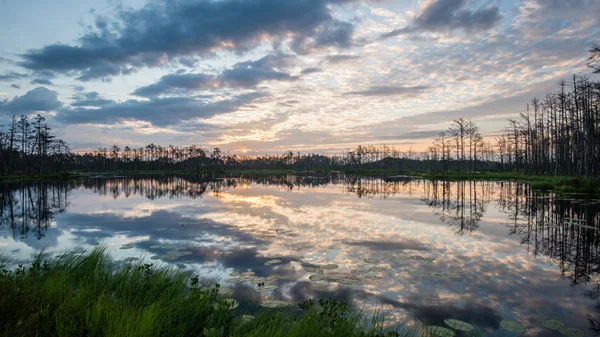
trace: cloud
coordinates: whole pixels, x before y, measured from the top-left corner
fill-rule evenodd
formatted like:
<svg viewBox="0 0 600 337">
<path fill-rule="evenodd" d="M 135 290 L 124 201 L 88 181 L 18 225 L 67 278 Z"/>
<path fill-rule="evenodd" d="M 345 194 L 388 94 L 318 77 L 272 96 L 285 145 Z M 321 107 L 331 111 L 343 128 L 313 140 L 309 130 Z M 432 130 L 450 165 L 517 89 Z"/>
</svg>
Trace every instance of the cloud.
<svg viewBox="0 0 600 337">
<path fill-rule="evenodd" d="M 408 87 L 402 86 L 373 86 L 366 89 L 368 90 L 347 92 L 344 94 L 349 95 L 376 96 L 417 96 L 421 94 L 421 93 L 426 90 L 430 88 L 426 86 L 412 86 Z"/>
<path fill-rule="evenodd" d="M 319 68 L 306 68 L 301 71 L 301 74 L 305 75 L 308 74 L 320 72 L 323 70 Z"/>
<path fill-rule="evenodd" d="M 89 92 L 87 93 L 78 93 L 73 96 L 74 102 L 70 104 L 75 107 L 92 106 L 99 107 L 104 106 L 115 103 L 115 101 L 101 98 L 98 92 Z"/>
<path fill-rule="evenodd" d="M 5 58 L 1 57 L 0 58 L 0 63 L 2 63 L 15 64 L 16 62 L 10 59 Z"/>
<path fill-rule="evenodd" d="M 28 75 L 20 73 L 12 72 L 8 72 L 3 75 L 0 75 L 0 81 L 9 81 L 23 79 L 28 77 Z"/>
<path fill-rule="evenodd" d="M 446 31 L 461 29 L 467 31 L 488 30 L 497 24 L 502 18 L 498 7 L 490 5 L 476 9 L 464 8 L 469 0 L 429 0 L 424 5 L 419 15 L 415 17 L 410 25 L 392 31 L 381 35 L 382 39 L 409 33 L 433 31 L 433 32 Z"/>
<path fill-rule="evenodd" d="M 242 88 L 247 89 L 256 87 L 259 83 L 267 81 L 293 81 L 298 79 L 298 76 L 293 76 L 286 72 L 279 71 L 278 69 L 288 67 L 290 60 L 294 57 L 284 54 L 278 54 L 276 55 L 268 55 L 255 61 L 248 61 L 238 63 L 231 68 L 227 69 L 217 76 L 211 74 L 197 73 L 180 73 L 165 75 L 156 83 L 136 89 L 133 94 L 142 97 L 149 97 L 167 94 L 182 94 L 194 91 L 224 88 Z"/>
<path fill-rule="evenodd" d="M 51 81 L 47 79 L 36 78 L 31 81 L 31 84 L 48 85 L 53 85 L 52 81 Z"/>
<path fill-rule="evenodd" d="M 327 56 L 325 60 L 330 63 L 337 64 L 335 63 L 340 63 L 348 60 L 352 60 L 360 58 L 360 56 L 356 55 L 338 54 L 336 55 L 331 55 Z"/>
<path fill-rule="evenodd" d="M 111 101 L 96 109 L 79 107 L 60 109 L 56 116 L 58 121 L 69 124 L 83 124 L 88 123 L 107 124 L 127 120 L 146 121 L 156 126 L 170 126 L 198 118 L 209 118 L 215 115 L 232 112 L 264 96 L 264 94 L 255 92 L 236 96 L 232 98 L 218 101 L 212 101 L 187 97 L 153 98 L 149 100 L 129 100 L 122 102 Z M 91 100 L 98 99 L 97 95 L 92 95 Z"/>
<path fill-rule="evenodd" d="M 352 25 L 332 18 L 330 5 L 350 1 L 330 0 L 304 0 L 292 1 L 266 0 L 226 0 L 220 1 L 162 0 L 150 2 L 140 9 L 121 9 L 114 19 L 98 18 L 95 29 L 84 34 L 77 45 L 54 44 L 26 52 L 20 65 L 34 71 L 45 70 L 78 76 L 79 80 L 106 79 L 121 74 L 128 74 L 142 67 L 157 67 L 172 61 L 178 61 L 188 65 L 192 64 L 186 57 L 206 57 L 221 51 L 246 52 L 263 43 L 280 43 L 292 38 L 292 46 L 304 52 L 317 48 L 331 47 L 346 48 L 351 45 Z"/>
<path fill-rule="evenodd" d="M 7 112 L 11 114 L 23 114 L 41 111 L 47 112 L 56 110 L 62 106 L 62 102 L 57 99 L 58 95 L 56 91 L 50 90 L 44 87 L 38 87 L 31 90 L 22 96 L 16 96 L 10 101 L 6 100 L 0 103 L 0 111 Z"/>
</svg>

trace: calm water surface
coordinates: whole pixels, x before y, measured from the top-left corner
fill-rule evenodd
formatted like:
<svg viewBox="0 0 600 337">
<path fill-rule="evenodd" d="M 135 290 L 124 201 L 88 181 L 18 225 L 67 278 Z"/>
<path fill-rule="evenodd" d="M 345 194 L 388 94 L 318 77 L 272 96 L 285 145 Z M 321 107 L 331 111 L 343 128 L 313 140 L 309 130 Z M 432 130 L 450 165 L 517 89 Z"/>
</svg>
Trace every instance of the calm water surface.
<svg viewBox="0 0 600 337">
<path fill-rule="evenodd" d="M 600 315 L 599 254 L 600 203 L 596 200 L 581 200 L 560 196 L 535 194 L 525 185 L 509 182 L 460 182 L 402 181 L 339 175 L 318 177 L 296 176 L 244 178 L 193 176 L 150 176 L 138 178 L 100 178 L 51 183 L 0 185 L 0 251 L 14 261 L 24 263 L 43 248 L 49 254 L 61 254 L 66 250 L 91 248 L 102 244 L 117 261 L 132 257 L 144 258 L 155 264 L 168 264 L 217 281 L 224 287 L 233 289 L 232 296 L 241 302 L 240 310 L 254 310 L 262 299 L 281 299 L 296 303 L 312 298 L 335 298 L 353 303 L 368 310 L 383 309 L 391 321 L 404 317 L 410 324 L 440 324 L 444 318 L 457 318 L 476 325 L 490 335 L 496 335 L 502 319 L 516 320 L 524 325 L 528 336 L 557 336 L 558 332 L 542 328 L 539 319 L 558 319 L 592 337 Z M 273 292 L 258 293 L 251 282 L 232 282 L 230 273 L 254 272 L 257 277 L 279 276 Z M 346 280 L 350 285 L 327 279 L 313 283 L 304 268 L 321 266 L 336 263 L 340 268 L 324 271 L 324 276 Z"/>
</svg>

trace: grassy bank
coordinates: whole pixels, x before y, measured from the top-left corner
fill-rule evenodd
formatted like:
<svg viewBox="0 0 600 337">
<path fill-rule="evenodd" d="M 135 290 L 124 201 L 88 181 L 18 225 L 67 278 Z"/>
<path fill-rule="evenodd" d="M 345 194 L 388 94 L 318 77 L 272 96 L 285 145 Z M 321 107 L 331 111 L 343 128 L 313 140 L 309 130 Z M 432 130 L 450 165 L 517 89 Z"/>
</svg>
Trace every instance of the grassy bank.
<svg viewBox="0 0 600 337">
<path fill-rule="evenodd" d="M 592 177 L 584 177 L 580 178 L 560 176 L 538 175 L 530 175 L 514 172 L 484 172 L 480 173 L 450 173 L 446 174 L 430 173 L 415 173 L 411 174 L 413 177 L 434 180 L 462 181 L 467 180 L 513 180 L 529 184 L 533 189 L 546 191 L 551 190 L 572 193 L 583 193 L 600 194 L 600 187 L 596 182 L 596 178 Z"/>
<path fill-rule="evenodd" d="M 68 173 L 40 173 L 30 174 L 20 173 L 4 175 L 0 175 L 0 182 L 16 182 L 27 181 L 50 180 L 60 180 L 71 179 L 75 178 L 86 177 L 86 175 L 80 173 L 74 172 L 70 172 Z"/>
<path fill-rule="evenodd" d="M 286 308 L 265 308 L 251 313 L 255 318 L 242 316 L 249 307 L 245 305 L 233 310 L 225 297 L 219 294 L 219 287 L 215 285 L 210 286 L 183 273 L 167 269 L 157 269 L 149 264 L 114 264 L 101 249 L 82 256 L 68 255 L 45 262 L 39 257 L 29 266 L 10 271 L 4 266 L 0 266 L 0 336 L 137 336 L 193 337 L 254 336 L 348 336 L 379 337 L 408 336 L 411 332 L 399 326 L 383 329 L 380 319 L 365 320 L 362 315 L 348 311 L 343 303 L 332 301 L 317 303 L 305 302 L 301 307 L 291 304 Z"/>
</svg>

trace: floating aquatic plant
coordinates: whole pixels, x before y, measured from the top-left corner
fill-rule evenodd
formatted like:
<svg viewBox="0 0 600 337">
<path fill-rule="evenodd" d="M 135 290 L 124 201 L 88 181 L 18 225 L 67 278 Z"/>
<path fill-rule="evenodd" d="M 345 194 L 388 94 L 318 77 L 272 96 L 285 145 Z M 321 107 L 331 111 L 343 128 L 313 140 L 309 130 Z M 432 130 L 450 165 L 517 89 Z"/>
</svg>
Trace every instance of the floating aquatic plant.
<svg viewBox="0 0 600 337">
<path fill-rule="evenodd" d="M 240 279 L 238 278 L 230 278 L 225 281 L 225 282 L 229 283 L 233 283 L 240 282 Z"/>
<path fill-rule="evenodd" d="M 241 274 L 238 272 L 233 272 L 229 274 L 229 276 L 236 277 L 240 276 Z"/>
<path fill-rule="evenodd" d="M 230 287 L 220 287 L 218 291 L 218 294 L 221 295 L 228 295 L 232 293 L 233 291 L 234 290 Z"/>
<path fill-rule="evenodd" d="M 381 280 L 382 278 L 382 277 L 375 275 L 367 275 L 363 278 L 371 280 Z"/>
<path fill-rule="evenodd" d="M 563 335 L 564 335 L 568 337 L 584 337 L 584 331 L 583 331 L 580 329 L 568 327 L 563 327 L 559 329 L 559 332 Z"/>
<path fill-rule="evenodd" d="M 265 261 L 265 265 L 271 265 L 281 263 L 282 261 L 278 259 L 273 259 L 275 260 L 270 260 L 266 262 Z"/>
<path fill-rule="evenodd" d="M 383 267 L 373 267 L 368 270 L 371 272 L 384 272 L 388 270 L 387 268 Z"/>
<path fill-rule="evenodd" d="M 312 274 L 314 275 L 310 275 L 309 278 L 310 280 L 316 282 L 321 281 L 325 279 L 324 275 L 320 274 Z"/>
<path fill-rule="evenodd" d="M 337 264 L 326 264 L 328 265 L 324 265 L 320 267 L 320 269 L 329 270 L 337 269 L 340 266 Z"/>
<path fill-rule="evenodd" d="M 509 320 L 502 320 L 500 323 L 500 327 L 507 331 L 515 333 L 520 334 L 525 332 L 525 328 L 519 323 L 515 321 Z"/>
<path fill-rule="evenodd" d="M 550 319 L 544 319 L 540 320 L 540 325 L 545 328 L 547 328 L 553 330 L 558 330 L 564 327 L 565 326 L 563 322 L 558 320 Z"/>
<path fill-rule="evenodd" d="M 272 275 L 267 277 L 266 278 L 267 282 L 271 282 L 282 278 L 282 276 L 278 275 Z"/>
<path fill-rule="evenodd" d="M 255 272 L 249 271 L 247 272 L 240 273 L 242 274 L 240 275 L 247 276 L 251 276 L 255 274 Z"/>
<path fill-rule="evenodd" d="M 337 280 L 347 278 L 347 275 L 339 273 L 333 273 L 326 275 L 326 277 L 331 280 Z"/>
<path fill-rule="evenodd" d="M 288 257 L 292 260 L 299 261 L 305 258 L 303 257 L 305 256 L 297 255 L 291 255 Z"/>
<path fill-rule="evenodd" d="M 268 285 L 267 286 L 263 286 L 255 288 L 254 290 L 258 292 L 269 292 L 274 290 L 278 288 L 276 286 Z"/>
<path fill-rule="evenodd" d="M 429 335 L 437 337 L 453 337 L 455 336 L 455 332 L 447 328 L 440 326 L 429 326 L 425 327 L 425 330 Z"/>
<path fill-rule="evenodd" d="M 448 318 L 444 320 L 444 323 L 453 329 L 467 332 L 471 332 L 474 330 L 474 326 L 469 323 L 460 320 Z"/>
<path fill-rule="evenodd" d="M 241 282 L 252 281 L 254 278 L 254 276 L 250 275 L 244 275 L 242 276 L 237 279 Z"/>
<path fill-rule="evenodd" d="M 365 274 L 369 272 L 369 270 L 365 269 L 355 269 L 351 270 L 351 273 L 356 274 Z"/>
<path fill-rule="evenodd" d="M 344 278 L 342 279 L 336 280 L 336 282 L 344 285 L 353 286 L 361 286 L 362 284 L 361 280 L 349 278 Z"/>
<path fill-rule="evenodd" d="M 127 243 L 129 244 L 125 244 L 120 247 L 120 249 L 124 250 L 129 249 L 130 249 L 134 248 L 135 244 L 133 243 Z"/>
<path fill-rule="evenodd" d="M 252 280 L 251 281 L 252 284 L 260 284 L 258 283 L 266 282 L 266 278 L 262 277 L 257 277 Z"/>
<path fill-rule="evenodd" d="M 288 270 L 295 270 L 295 266 L 291 264 L 287 264 L 289 265 L 285 265 L 283 268 L 283 269 Z"/>
<path fill-rule="evenodd" d="M 321 269 L 314 267 L 306 267 L 305 266 L 304 271 L 312 273 L 318 272 L 317 271 Z"/>
<path fill-rule="evenodd" d="M 373 264 L 379 264 L 381 261 L 374 259 L 364 259 L 365 264 L 366 263 Z"/>
<path fill-rule="evenodd" d="M 264 307 L 270 308 L 274 308 L 285 307 L 289 305 L 289 302 L 280 300 L 267 300 L 263 302 L 262 301 L 260 305 Z"/>
<path fill-rule="evenodd" d="M 135 257 L 128 257 L 123 260 L 125 262 L 131 262 L 139 260 L 139 258 Z"/>
</svg>

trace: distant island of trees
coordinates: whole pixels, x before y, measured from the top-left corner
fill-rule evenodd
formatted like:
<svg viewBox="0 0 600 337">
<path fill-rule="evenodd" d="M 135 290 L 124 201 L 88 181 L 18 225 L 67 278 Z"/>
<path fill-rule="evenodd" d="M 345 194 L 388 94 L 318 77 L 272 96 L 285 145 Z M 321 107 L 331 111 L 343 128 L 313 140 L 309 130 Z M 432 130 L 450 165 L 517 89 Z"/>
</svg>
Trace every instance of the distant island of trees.
<svg viewBox="0 0 600 337">
<path fill-rule="evenodd" d="M 493 140 L 485 140 L 474 122 L 460 118 L 453 121 L 447 131 L 441 132 L 426 151 L 416 153 L 410 148 L 404 151 L 388 146 L 361 146 L 338 155 L 304 154 L 289 152 L 279 155 L 267 155 L 252 157 L 234 154 L 225 154 L 219 147 L 211 150 L 195 145 L 185 146 L 165 146 L 150 144 L 143 147 L 136 147 L 113 145 L 108 148 L 100 148 L 91 153 L 73 153 L 68 144 L 53 135 L 43 116 L 39 114 L 32 118 L 26 115 L 13 116 L 11 124 L 0 129 L 0 174 L 65 172 L 74 170 L 93 171 L 182 170 L 189 171 L 248 170 L 385 170 L 426 171 L 442 173 L 457 172 L 477 172 L 491 170 L 503 171 L 508 170 L 531 174 L 559 175 L 583 177 L 600 176 L 600 82 L 595 82 L 584 76 L 574 76 L 568 81 L 560 81 L 558 92 L 548 94 L 542 99 L 534 98 L 517 119 L 510 119 L 501 136 Z M 600 46 L 594 45 L 590 50 L 588 65 L 596 73 L 600 73 Z"/>
</svg>

